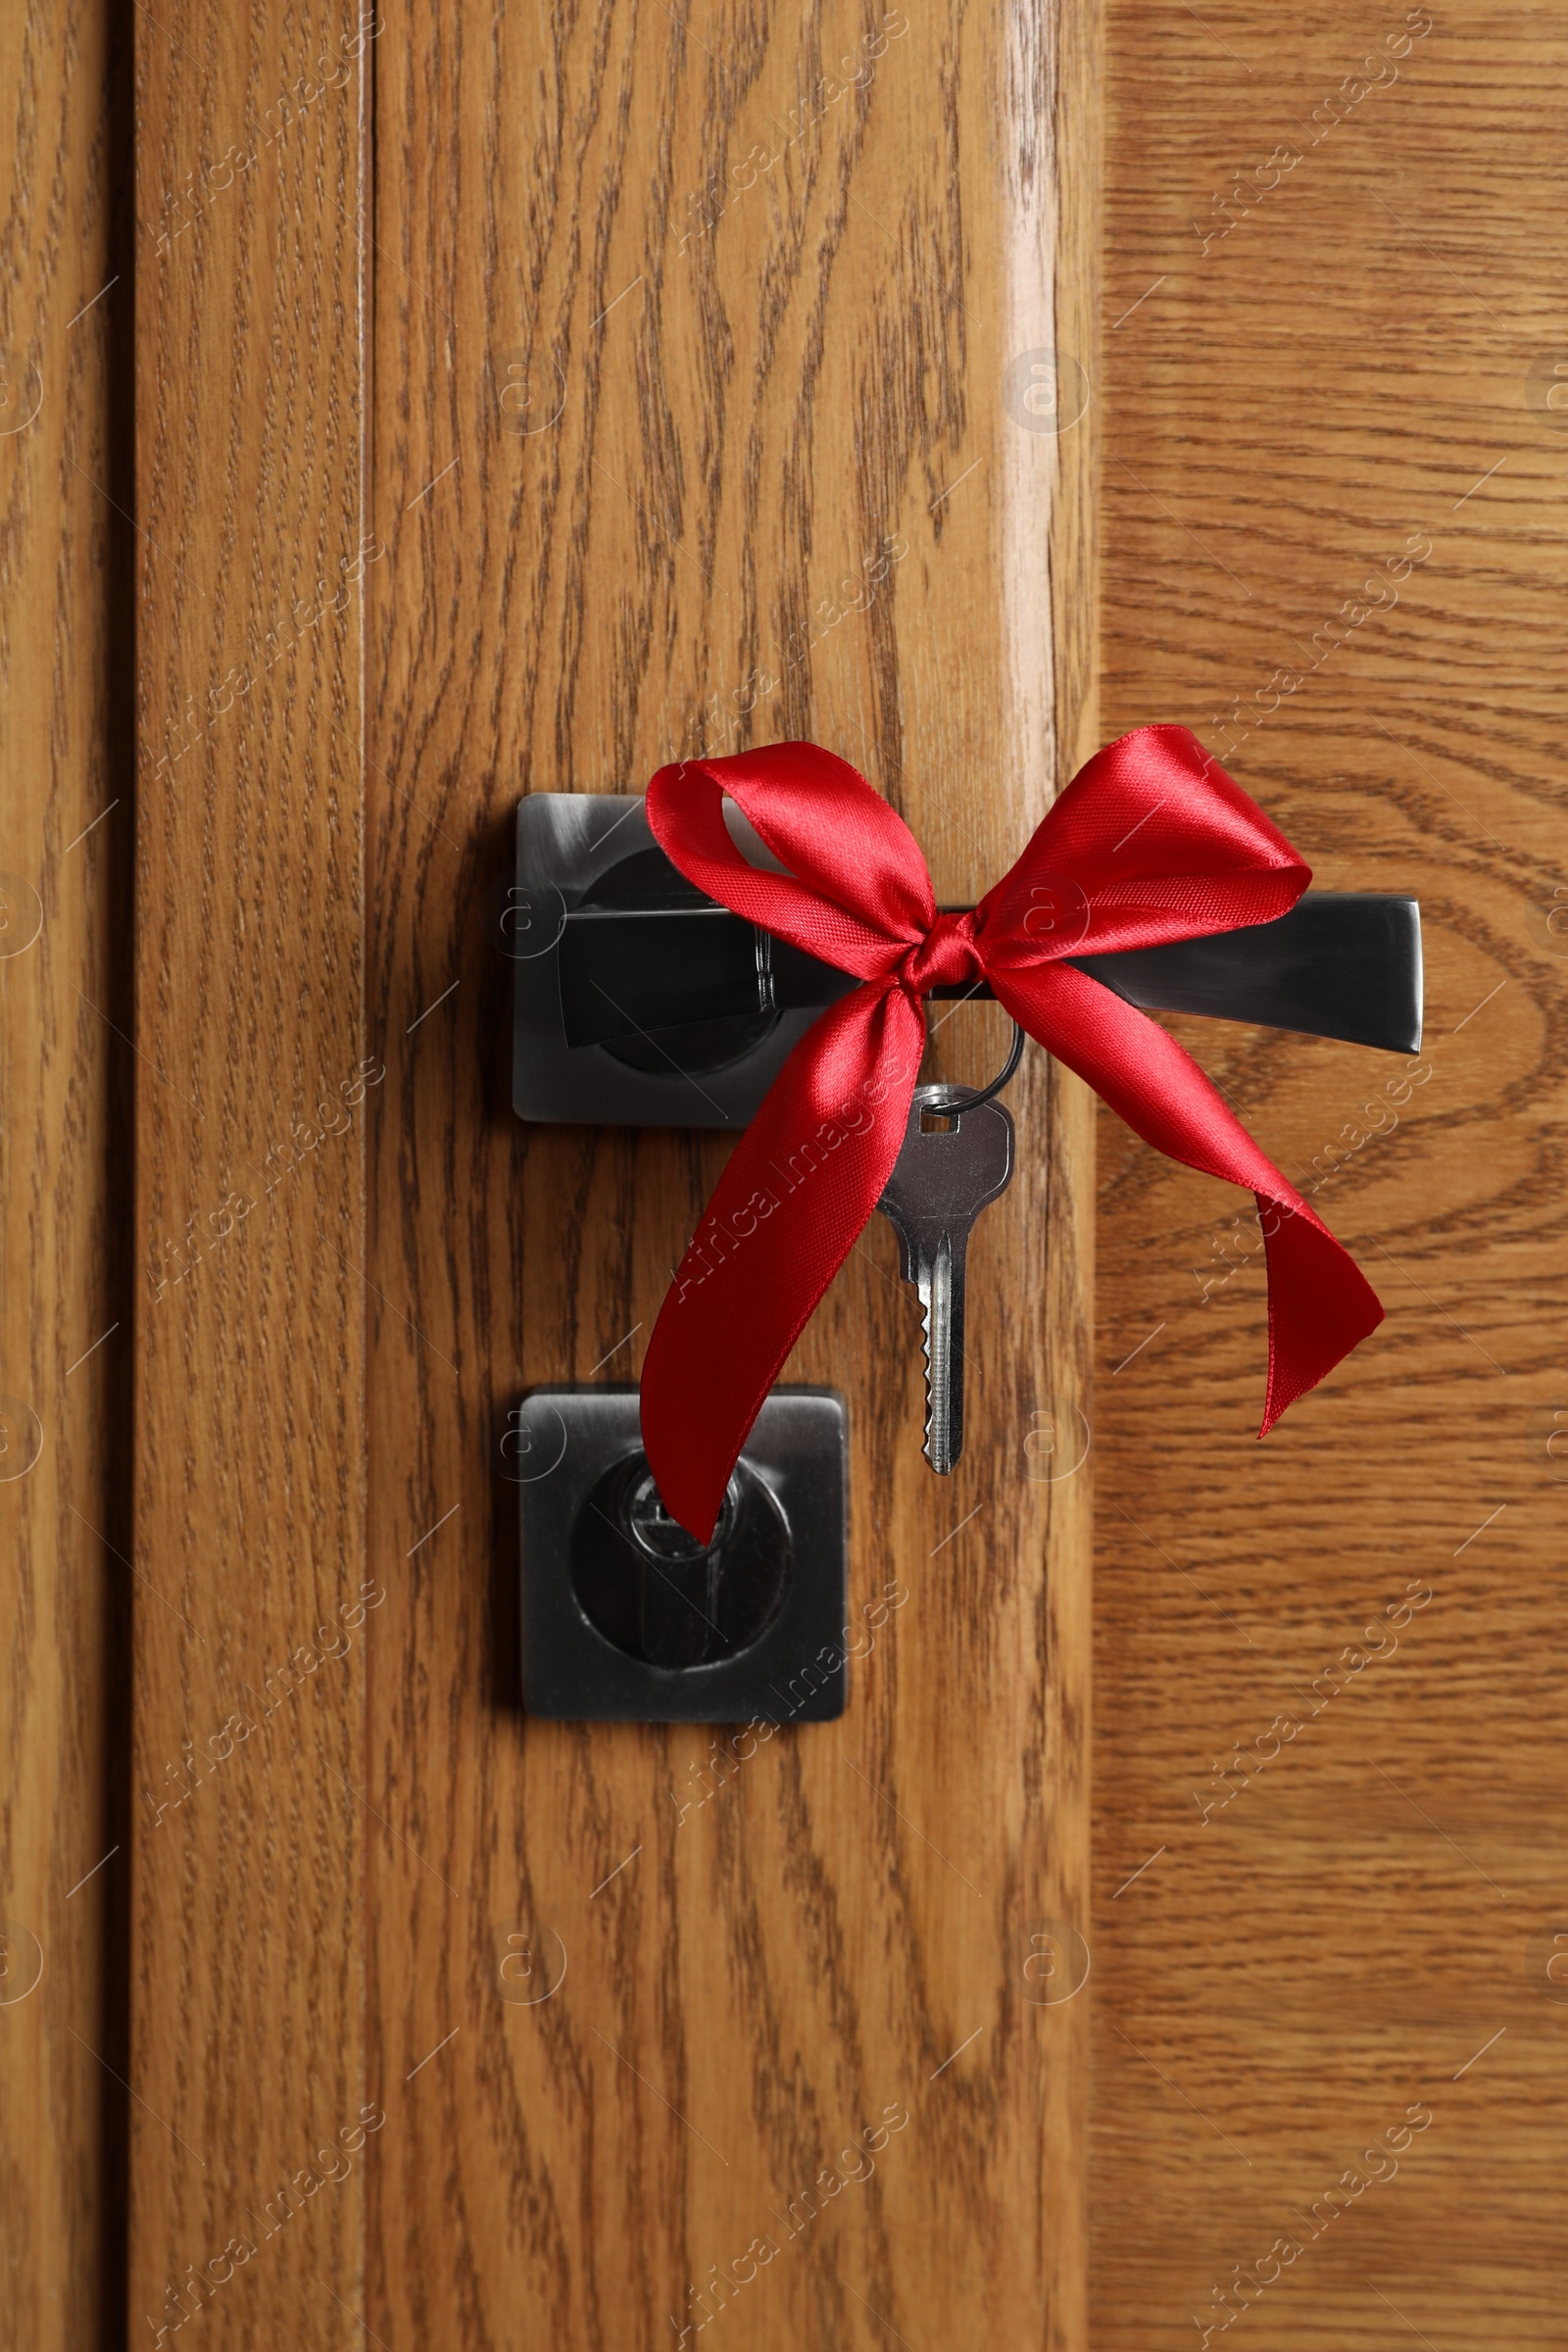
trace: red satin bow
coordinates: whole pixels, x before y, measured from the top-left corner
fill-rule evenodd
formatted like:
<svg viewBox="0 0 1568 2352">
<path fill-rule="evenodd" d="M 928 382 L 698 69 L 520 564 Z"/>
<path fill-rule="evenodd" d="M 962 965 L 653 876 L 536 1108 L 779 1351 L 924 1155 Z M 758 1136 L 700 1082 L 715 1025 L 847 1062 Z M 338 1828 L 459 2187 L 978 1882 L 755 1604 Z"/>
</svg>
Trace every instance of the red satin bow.
<svg viewBox="0 0 1568 2352">
<path fill-rule="evenodd" d="M 1082 1076 L 1142 1138 L 1177 1161 L 1253 1190 L 1265 1237 L 1269 1281 L 1269 1374 L 1261 1434 L 1381 1322 L 1383 1309 L 1353 1261 L 1252 1142 L 1192 1058 L 1160 1026 L 1062 957 L 1144 948 L 1274 920 L 1291 908 L 1311 876 L 1289 843 L 1183 726 L 1139 728 L 1095 756 L 1057 799 L 1016 862 L 972 912 L 939 914 L 921 852 L 901 818 L 849 763 L 807 742 L 662 767 L 647 791 L 648 821 L 663 850 L 691 882 L 734 911 L 864 983 L 822 1013 L 792 1053 L 728 1162 L 665 1298 L 646 1357 L 641 1390 L 643 1444 L 667 1509 L 702 1542 L 710 1538 L 729 1477 L 761 1405 L 796 1339 L 874 1209 L 902 1145 L 926 1033 L 921 997 L 937 984 L 985 980 L 1018 1024 Z M 732 844 L 720 808 L 727 790 L 788 875 L 753 868 Z"/>
</svg>

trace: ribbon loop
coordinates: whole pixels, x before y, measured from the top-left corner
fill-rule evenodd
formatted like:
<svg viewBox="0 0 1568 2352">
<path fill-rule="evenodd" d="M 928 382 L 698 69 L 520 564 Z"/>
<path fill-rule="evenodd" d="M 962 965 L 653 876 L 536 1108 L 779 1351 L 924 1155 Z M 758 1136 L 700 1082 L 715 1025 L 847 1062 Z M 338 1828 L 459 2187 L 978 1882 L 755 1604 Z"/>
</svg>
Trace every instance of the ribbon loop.
<svg viewBox="0 0 1568 2352">
<path fill-rule="evenodd" d="M 920 999 L 933 989 L 985 980 L 1016 1022 L 1082 1076 L 1140 1135 L 1173 1159 L 1254 1191 L 1269 1263 L 1269 1374 L 1261 1434 L 1382 1320 L 1382 1307 L 1352 1260 L 1249 1137 L 1197 1065 L 1161 1027 L 1065 958 L 1154 946 L 1277 919 L 1306 888 L 1311 874 L 1290 844 L 1184 727 L 1140 728 L 1095 756 L 1060 795 L 1012 867 L 971 912 L 938 913 L 923 858 L 904 822 L 850 764 L 810 744 L 785 744 L 661 769 L 649 785 L 648 819 L 662 847 L 690 881 L 735 911 L 863 982 L 827 1009 L 793 1051 L 720 1179 L 659 1315 L 641 1380 L 644 1446 L 667 1509 L 703 1543 L 710 1539 L 729 1475 L 790 1348 L 876 1206 L 902 1144 L 925 1040 Z M 786 874 L 756 867 L 739 853 L 722 820 L 727 790 Z"/>
</svg>

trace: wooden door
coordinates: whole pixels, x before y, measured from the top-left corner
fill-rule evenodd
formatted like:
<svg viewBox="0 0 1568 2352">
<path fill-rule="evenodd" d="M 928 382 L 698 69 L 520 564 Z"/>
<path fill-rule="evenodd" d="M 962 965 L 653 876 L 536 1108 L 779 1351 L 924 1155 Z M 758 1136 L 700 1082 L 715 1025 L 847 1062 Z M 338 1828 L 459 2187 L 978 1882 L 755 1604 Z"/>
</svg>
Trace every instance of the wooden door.
<svg viewBox="0 0 1568 2352">
<path fill-rule="evenodd" d="M 1107 734 L 1154 710 L 1192 724 L 1292 835 L 1323 885 L 1415 893 L 1422 903 L 1428 1020 L 1418 1062 L 1198 1021 L 1178 1025 L 1270 1152 L 1360 1260 L 1389 1319 L 1327 1387 L 1254 1443 L 1264 1307 L 1255 1222 L 1102 1121 L 1098 1307 L 1095 2333 L 1105 2345 L 1432 2346 L 1555 2344 L 1562 2330 L 1564 2019 L 1560 1717 L 1563 1372 L 1561 552 L 1565 513 L 1559 222 L 1547 130 L 1568 64 L 1557 12 L 1349 7 L 1303 12 L 1113 9 L 1106 176 L 1103 721 Z"/>
<path fill-rule="evenodd" d="M 1084 385 L 1094 110 L 1082 11 L 825 12 L 769 25 L 735 7 L 505 14 L 444 1 L 295 36 L 195 4 L 138 24 L 139 687 L 136 1547 L 165 1602 L 136 1613 L 130 2309 L 135 2332 L 203 2324 L 230 2342 L 637 2345 L 689 2342 L 712 2324 L 753 2344 L 1083 2340 L 1087 2006 L 1046 1972 L 1081 1933 L 1087 1886 L 1088 1479 L 1052 1477 L 1049 1430 L 1086 1411 L 1089 1115 L 1083 1091 L 1037 1058 L 1016 1097 L 1024 1168 L 974 1249 L 970 1445 L 950 1483 L 922 1467 L 919 1325 L 887 1231 L 869 1231 L 794 1356 L 790 1377 L 837 1385 L 851 1407 L 852 1615 L 875 1629 L 842 1723 L 785 1730 L 726 1774 L 711 1730 L 531 1722 L 519 1696 L 516 1501 L 501 1441 L 520 1391 L 634 1377 L 665 1284 L 725 1153 L 711 1136 L 520 1126 L 508 1105 L 510 968 L 491 944 L 521 794 L 634 791 L 678 753 L 805 734 L 854 759 L 916 826 L 944 899 L 971 900 L 1007 861 L 1092 742 Z M 947 1066 L 980 1072 L 1005 1040 L 996 1009 L 971 1008 L 943 1031 Z"/>
<path fill-rule="evenodd" d="M 0 1621 L 7 1666 L 0 1842 L 0 2121 L 8 2337 L 24 2346 L 610 2344 L 1554 2344 L 1560 2331 L 1563 1906 L 1554 1696 L 1561 1440 L 1559 553 L 1563 503 L 1554 111 L 1568 68 L 1553 13 L 1112 7 L 752 16 L 739 9 L 287 14 L 27 2 L 0 24 L 12 193 L 0 284 Z M 867 1231 L 789 1368 L 850 1398 L 853 1606 L 897 1592 L 838 1724 L 783 1732 L 731 1772 L 699 1731 L 534 1724 L 519 1707 L 516 1510 L 497 1440 L 528 1385 L 633 1378 L 671 1260 L 724 1154 L 713 1137 L 519 1128 L 507 1105 L 508 975 L 488 939 L 519 795 L 637 789 L 669 754 L 805 732 L 852 757 L 916 826 L 944 898 L 970 897 L 1094 743 L 1150 716 L 1190 722 L 1301 845 L 1323 884 L 1417 892 L 1425 907 L 1429 1037 L 1413 1066 L 1269 1033 L 1175 1024 L 1383 1289 L 1386 1327 L 1258 1447 L 1262 1286 L 1239 1203 L 1101 1122 L 1094 1220 L 1089 1104 L 1041 1055 L 1012 1094 L 1028 1157 L 975 1245 L 968 1454 L 943 1488 L 920 1466 L 917 1329 L 884 1231 Z M 976 1072 L 1002 1043 L 995 1014 L 967 1008 L 936 1040 L 945 1067 Z M 1090 1882 L 1090 1468 L 1098 1503 L 1094 1878 Z M 1104 514 L 1100 711 L 1092 689 L 1096 514 Z M 1093 1978 L 1043 1976 L 1080 1934 Z"/>
<path fill-rule="evenodd" d="M 133 637 L 129 262 L 131 87 L 126 37 L 106 9 L 27 6 L 0 14 L 0 148 L 8 196 L 0 271 L 0 2300 L 8 2341 L 53 2347 L 99 2344 L 122 2328 L 126 2049 L 124 1936 L 130 1716 L 124 1662 L 133 1590 L 129 1491 L 132 1351 L 124 1168 L 135 1066 L 129 956 L 134 791 L 129 761 Z"/>
</svg>

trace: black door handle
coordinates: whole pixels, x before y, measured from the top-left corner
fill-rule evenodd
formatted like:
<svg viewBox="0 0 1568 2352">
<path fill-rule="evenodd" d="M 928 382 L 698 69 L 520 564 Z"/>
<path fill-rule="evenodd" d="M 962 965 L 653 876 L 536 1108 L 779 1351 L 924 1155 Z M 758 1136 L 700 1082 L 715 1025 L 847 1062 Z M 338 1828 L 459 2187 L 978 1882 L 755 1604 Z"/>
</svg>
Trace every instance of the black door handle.
<svg viewBox="0 0 1568 2352">
<path fill-rule="evenodd" d="M 1275 922 L 1156 948 L 1068 959 L 1136 1006 L 1244 1021 L 1407 1054 L 1420 1051 L 1422 1014 L 1422 963 L 1418 903 L 1408 897 L 1311 891 Z M 807 955 L 702 896 L 659 852 L 641 852 L 606 876 L 601 890 L 566 913 L 557 953 L 564 1037 L 576 1049 L 695 1022 L 826 1006 L 858 985 L 853 976 Z M 990 999 L 990 986 L 953 985 L 932 991 L 938 997 Z"/>
</svg>

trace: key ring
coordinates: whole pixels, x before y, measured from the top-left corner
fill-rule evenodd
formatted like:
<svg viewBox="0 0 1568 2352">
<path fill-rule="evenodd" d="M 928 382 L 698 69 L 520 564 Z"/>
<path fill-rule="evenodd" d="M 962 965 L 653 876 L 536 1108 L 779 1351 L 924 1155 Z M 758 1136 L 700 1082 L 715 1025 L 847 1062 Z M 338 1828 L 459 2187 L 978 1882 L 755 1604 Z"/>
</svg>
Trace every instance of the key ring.
<svg viewBox="0 0 1568 2352">
<path fill-rule="evenodd" d="M 948 1082 L 938 1082 L 934 1090 L 943 1094 L 944 1101 L 930 1102 L 927 1106 L 941 1115 L 956 1114 L 972 1109 L 993 1100 L 1015 1074 L 1022 1056 L 1026 1034 L 1020 1025 L 1014 1020 L 1012 1044 L 1005 1061 L 999 1075 L 983 1090 L 969 1090 Z"/>
</svg>

